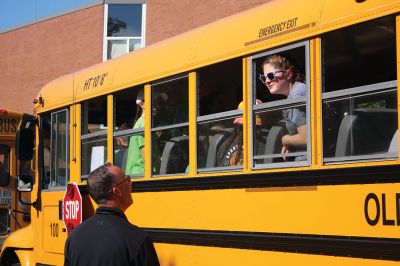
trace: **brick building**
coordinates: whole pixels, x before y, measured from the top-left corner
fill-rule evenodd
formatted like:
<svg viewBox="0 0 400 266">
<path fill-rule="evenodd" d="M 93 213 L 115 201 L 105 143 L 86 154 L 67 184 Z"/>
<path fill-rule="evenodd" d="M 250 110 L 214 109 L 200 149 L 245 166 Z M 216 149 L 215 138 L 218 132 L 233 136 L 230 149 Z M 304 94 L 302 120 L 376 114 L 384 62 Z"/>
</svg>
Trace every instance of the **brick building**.
<svg viewBox="0 0 400 266">
<path fill-rule="evenodd" d="M 270 0 L 103 0 L 99 0 L 96 4 L 68 12 L 0 33 L 0 104 L 0 108 L 7 108 L 32 113 L 33 106 L 32 101 L 37 95 L 38 91 L 48 82 L 58 77 L 154 43 L 206 24 L 264 3 Z"/>
</svg>

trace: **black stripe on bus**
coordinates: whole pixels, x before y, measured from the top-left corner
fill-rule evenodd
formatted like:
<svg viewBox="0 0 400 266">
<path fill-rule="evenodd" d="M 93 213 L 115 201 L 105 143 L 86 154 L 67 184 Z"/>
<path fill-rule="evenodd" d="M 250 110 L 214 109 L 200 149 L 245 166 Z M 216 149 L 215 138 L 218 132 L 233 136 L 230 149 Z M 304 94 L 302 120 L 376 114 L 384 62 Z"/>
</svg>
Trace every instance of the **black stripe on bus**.
<svg viewBox="0 0 400 266">
<path fill-rule="evenodd" d="M 386 260 L 400 260 L 400 239 L 387 238 L 354 237 L 319 235 L 293 234 L 250 232 L 215 231 L 203 230 L 173 229 L 144 228 L 147 233 L 151 236 L 154 242 L 161 243 L 215 247 L 261 250 L 287 252 L 309 254 L 315 254 L 350 257 Z"/>
<path fill-rule="evenodd" d="M 362 184 L 387 183 L 396 183 L 400 182 L 400 165 L 390 165 L 388 166 L 377 166 L 363 167 L 308 170 L 288 172 L 261 173 L 241 174 L 222 176 L 198 177 L 191 178 L 185 177 L 175 179 L 163 180 L 157 180 L 157 176 L 152 180 L 132 182 L 132 192 L 149 192 L 172 191 L 197 190 L 228 189 L 254 188 L 273 187 L 285 187 L 306 186 L 329 185 Z M 86 185 L 80 185 L 79 188 L 82 194 L 87 194 L 87 189 Z"/>
<path fill-rule="evenodd" d="M 354 184 L 389 183 L 400 182 L 400 165 L 391 165 L 389 166 L 379 166 L 356 168 L 349 168 L 313 170 L 296 171 L 290 172 L 259 173 L 243 174 L 224 176 L 199 177 L 195 178 L 183 178 L 168 180 L 158 180 L 155 177 L 154 180 L 133 182 L 132 189 L 135 192 L 175 191 L 182 190 L 211 190 L 209 189 L 248 188 L 277 187 L 302 186 L 331 185 Z"/>
</svg>

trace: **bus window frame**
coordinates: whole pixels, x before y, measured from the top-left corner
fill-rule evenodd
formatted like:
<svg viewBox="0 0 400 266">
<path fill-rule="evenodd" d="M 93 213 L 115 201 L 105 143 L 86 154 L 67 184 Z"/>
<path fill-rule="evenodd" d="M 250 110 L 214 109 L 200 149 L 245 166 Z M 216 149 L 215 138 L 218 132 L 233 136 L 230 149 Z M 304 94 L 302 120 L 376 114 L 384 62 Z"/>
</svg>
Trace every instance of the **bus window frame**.
<svg viewBox="0 0 400 266">
<path fill-rule="evenodd" d="M 195 123 L 196 129 L 196 161 L 196 173 L 199 174 L 217 173 L 226 172 L 243 172 L 245 163 L 239 165 L 227 166 L 207 167 L 207 166 L 200 168 L 198 163 L 200 154 L 199 153 L 198 145 L 199 143 L 199 126 L 203 124 L 207 124 L 215 122 L 222 121 L 230 119 L 234 120 L 235 119 L 241 117 L 243 118 L 244 114 L 243 110 L 239 108 L 226 111 L 218 112 L 204 115 L 200 115 L 200 99 L 201 101 L 200 92 L 200 85 L 202 77 L 200 73 L 204 68 L 212 67 L 214 65 L 228 63 L 232 62 L 234 60 L 240 59 L 240 66 L 241 70 L 240 74 L 243 75 L 245 69 L 243 65 L 243 57 L 236 57 L 227 59 L 211 64 L 204 66 L 199 69 L 195 70 L 197 75 L 196 76 L 196 119 Z M 244 96 L 242 93 L 242 98 L 237 104 L 244 101 Z M 243 94 L 243 88 L 244 84 L 242 79 L 241 90 Z M 244 142 L 244 129 L 242 132 L 242 139 Z M 206 155 L 206 160 L 208 160 L 208 151 L 205 151 Z M 243 149 L 243 154 L 245 151 Z M 244 146 L 241 147 L 244 149 Z"/>
<path fill-rule="evenodd" d="M 168 130 L 185 127 L 185 126 L 189 128 L 189 105 L 188 108 L 188 121 L 183 123 L 171 124 L 169 125 L 153 127 L 152 122 L 153 124 L 153 112 L 152 114 L 153 94 L 154 86 L 160 85 L 182 79 L 187 79 L 188 101 L 189 99 L 189 83 L 190 77 L 188 72 L 183 73 L 167 77 L 149 83 L 150 87 L 150 103 L 151 109 L 150 107 L 151 116 L 147 120 L 150 124 L 150 150 L 152 155 L 153 149 L 152 142 L 153 132 Z M 169 174 L 157 174 L 153 173 L 153 166 L 154 164 L 153 159 L 151 156 L 150 165 L 150 169 L 151 177 L 177 176 L 184 177 L 190 174 L 186 172 Z M 188 154 L 190 154 L 189 146 L 188 148 Z M 161 151 L 161 156 L 164 151 Z M 143 130 L 144 133 L 144 127 Z M 146 162 L 145 165 L 146 168 Z M 172 96 L 167 96 L 170 97 Z"/>
<path fill-rule="evenodd" d="M 321 74 L 320 82 L 321 92 L 321 132 L 319 132 L 321 140 L 321 156 L 323 165 L 348 164 L 364 163 L 382 161 L 393 161 L 398 160 L 399 156 L 400 150 L 395 153 L 389 151 L 387 152 L 373 153 L 358 155 L 340 156 L 336 157 L 336 156 L 329 157 L 325 156 L 324 148 L 325 146 L 324 142 L 326 138 L 324 135 L 324 121 L 323 119 L 325 110 L 324 105 L 325 103 L 330 101 L 334 102 L 336 100 L 339 102 L 348 99 L 352 99 L 361 98 L 365 96 L 372 96 L 386 93 L 395 92 L 395 97 L 397 102 L 399 98 L 398 94 L 398 80 L 388 80 L 381 82 L 335 90 L 326 92 L 324 92 L 324 65 L 323 56 L 320 56 Z M 389 17 L 393 17 L 395 29 L 398 29 L 398 16 L 391 14 L 374 19 L 368 20 L 358 24 L 354 24 L 326 33 L 327 34 L 331 34 L 336 31 L 342 31 L 357 26 L 359 27 L 363 25 L 371 22 Z M 320 38 L 321 42 L 319 54 L 321 55 L 324 53 L 324 48 L 323 44 L 325 35 L 323 34 Z M 398 30 L 395 37 L 395 55 L 398 51 Z M 396 103 L 397 118 L 399 114 L 399 102 Z M 399 129 L 399 120 L 397 119 L 397 132 Z M 398 73 L 398 69 L 394 70 Z M 398 63 L 396 65 L 398 68 Z"/>
<path fill-rule="evenodd" d="M 62 109 L 61 109 L 54 112 L 50 112 L 50 147 L 52 150 L 53 144 L 53 132 L 52 128 L 53 124 L 53 115 L 60 114 L 58 113 L 65 112 L 66 114 L 66 119 L 65 123 L 66 127 L 66 137 L 65 135 L 66 141 L 66 162 L 65 160 L 66 166 L 66 176 L 65 185 L 63 186 L 53 186 L 51 185 L 52 181 L 52 177 L 51 174 L 53 171 L 53 161 L 52 163 L 53 156 L 51 155 L 53 152 L 51 149 L 50 156 L 50 181 L 48 185 L 47 189 L 43 189 L 43 191 L 55 191 L 64 190 L 66 186 L 67 186 L 70 179 L 69 175 L 70 173 L 70 163 L 69 159 L 70 153 L 69 155 L 70 143 L 70 133 L 69 108 L 67 107 Z"/>
<path fill-rule="evenodd" d="M 123 90 L 119 91 L 113 93 L 113 124 L 112 126 L 113 130 L 112 135 L 113 145 L 112 149 L 113 157 L 113 162 L 115 162 L 115 146 L 114 139 L 118 137 L 126 137 L 130 138 L 132 136 L 143 134 L 144 137 L 145 127 L 139 128 L 131 128 L 118 131 L 117 131 L 115 127 L 116 125 L 116 108 L 118 108 L 116 95 L 118 92 L 138 89 L 138 87 L 140 87 L 138 91 L 141 89 L 144 91 L 145 85 L 143 84 L 144 85 L 139 85 L 131 87 L 129 87 Z M 143 174 L 128 174 L 129 177 L 138 179 L 140 178 L 144 178 L 144 171 Z M 126 149 L 127 154 L 129 151 L 129 143 L 127 148 Z M 127 170 L 125 169 L 121 169 L 125 172 Z M 133 102 L 135 102 L 135 99 L 132 99 Z"/>
<path fill-rule="evenodd" d="M 312 149 L 311 142 L 311 106 L 311 75 L 310 40 L 308 39 L 296 43 L 254 54 L 248 58 L 249 70 L 248 77 L 249 75 L 249 88 L 250 110 L 249 114 L 250 132 L 249 153 L 250 151 L 250 169 L 255 170 L 285 168 L 294 167 L 311 166 L 311 153 Z M 255 132 L 253 123 L 254 119 L 254 112 L 259 110 L 270 111 L 275 109 L 268 109 L 272 107 L 275 108 L 280 107 L 287 108 L 292 106 L 292 104 L 301 103 L 305 103 L 306 107 L 307 135 L 307 150 L 306 152 L 307 160 L 303 161 L 269 163 L 255 164 L 256 157 L 254 154 L 254 134 Z M 307 96 L 288 100 L 286 99 L 255 105 L 256 86 L 256 80 L 258 77 L 256 71 L 254 60 L 259 58 L 278 53 L 279 53 L 301 47 L 304 47 L 305 53 L 305 60 L 304 71 L 305 83 L 307 87 Z"/>
<path fill-rule="evenodd" d="M 222 112 L 206 115 L 196 117 L 196 126 L 203 124 L 210 123 L 218 121 L 230 119 L 234 119 L 237 117 L 243 117 L 243 110 L 237 109 L 233 110 Z M 211 167 L 197 168 L 197 172 L 201 174 L 202 173 L 221 172 L 242 171 L 243 169 L 243 163 L 242 165 L 232 166 Z M 197 135 L 196 141 L 198 140 L 199 136 Z M 199 79 L 198 78 L 197 83 L 199 83 Z M 197 158 L 199 156 L 198 152 L 197 154 Z"/>
<path fill-rule="evenodd" d="M 83 130 L 84 126 L 88 127 L 89 121 L 88 117 L 89 113 L 89 109 L 88 102 L 92 100 L 100 99 L 104 97 L 105 98 L 106 106 L 108 106 L 108 94 L 103 94 L 105 95 L 100 95 L 86 100 L 81 103 L 81 111 L 80 122 L 81 128 L 79 133 L 80 135 L 80 165 L 79 169 L 80 177 L 81 181 L 86 181 L 89 176 L 91 171 L 90 172 L 86 174 L 82 174 L 82 169 L 83 165 L 82 160 L 83 159 L 82 152 L 82 146 L 83 141 L 87 140 L 99 138 L 101 137 L 102 138 L 97 140 L 99 141 L 104 139 L 106 142 L 105 151 L 106 159 L 104 163 L 107 162 L 107 152 L 108 132 L 107 128 L 91 133 L 89 133 L 83 134 Z M 108 112 L 106 109 L 106 121 L 107 123 L 108 116 Z M 108 124 L 107 127 L 109 126 Z"/>
</svg>

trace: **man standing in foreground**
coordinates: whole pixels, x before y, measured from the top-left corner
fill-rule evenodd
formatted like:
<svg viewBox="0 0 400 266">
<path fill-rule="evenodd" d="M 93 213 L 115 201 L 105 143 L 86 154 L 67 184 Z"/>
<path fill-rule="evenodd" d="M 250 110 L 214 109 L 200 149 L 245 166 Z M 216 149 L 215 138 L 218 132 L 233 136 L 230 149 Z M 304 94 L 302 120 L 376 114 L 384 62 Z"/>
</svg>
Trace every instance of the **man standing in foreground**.
<svg viewBox="0 0 400 266">
<path fill-rule="evenodd" d="M 159 262 L 152 242 L 146 233 L 128 221 L 124 213 L 127 208 L 133 203 L 130 178 L 126 176 L 121 169 L 109 163 L 99 167 L 90 174 L 88 178 L 88 188 L 90 196 L 98 205 L 95 215 L 86 220 L 70 233 L 65 245 L 65 258 L 64 265 L 117 265 L 158 266 Z"/>
</svg>

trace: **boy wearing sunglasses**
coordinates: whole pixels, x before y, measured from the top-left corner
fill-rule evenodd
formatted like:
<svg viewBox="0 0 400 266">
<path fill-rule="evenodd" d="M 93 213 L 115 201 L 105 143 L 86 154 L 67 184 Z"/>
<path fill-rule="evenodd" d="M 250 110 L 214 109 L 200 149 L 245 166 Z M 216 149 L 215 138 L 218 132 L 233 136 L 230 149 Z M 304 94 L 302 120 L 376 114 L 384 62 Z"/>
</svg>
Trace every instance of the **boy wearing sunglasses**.
<svg viewBox="0 0 400 266">
<path fill-rule="evenodd" d="M 304 81 L 304 77 L 292 62 L 280 55 L 271 55 L 265 59 L 262 65 L 263 73 L 259 78 L 264 83 L 271 94 L 277 94 L 284 95 L 288 99 L 299 97 L 306 96 L 307 87 Z M 295 107 L 283 110 L 282 114 L 285 119 L 288 134 L 282 137 L 282 154 L 286 154 L 288 153 L 306 149 L 307 139 L 306 112 L 304 108 Z M 297 161 L 302 161 L 306 160 L 306 156 L 301 155 L 294 158 Z M 284 161 L 289 160 L 284 156 Z"/>
</svg>

